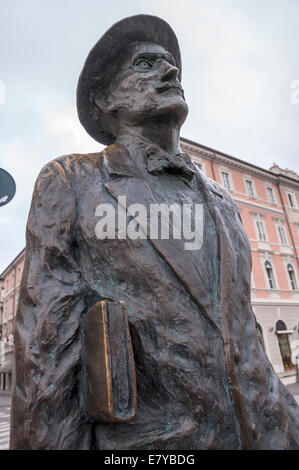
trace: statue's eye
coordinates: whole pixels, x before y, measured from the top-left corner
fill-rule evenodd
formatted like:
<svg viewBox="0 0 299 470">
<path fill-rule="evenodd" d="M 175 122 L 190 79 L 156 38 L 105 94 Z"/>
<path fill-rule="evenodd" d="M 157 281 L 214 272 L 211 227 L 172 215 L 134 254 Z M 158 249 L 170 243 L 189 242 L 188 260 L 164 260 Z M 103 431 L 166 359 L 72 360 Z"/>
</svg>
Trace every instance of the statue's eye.
<svg viewBox="0 0 299 470">
<path fill-rule="evenodd" d="M 140 69 L 145 70 L 147 70 L 151 68 L 152 67 L 152 63 L 148 60 L 142 59 L 140 59 L 136 61 L 134 65 Z"/>
</svg>

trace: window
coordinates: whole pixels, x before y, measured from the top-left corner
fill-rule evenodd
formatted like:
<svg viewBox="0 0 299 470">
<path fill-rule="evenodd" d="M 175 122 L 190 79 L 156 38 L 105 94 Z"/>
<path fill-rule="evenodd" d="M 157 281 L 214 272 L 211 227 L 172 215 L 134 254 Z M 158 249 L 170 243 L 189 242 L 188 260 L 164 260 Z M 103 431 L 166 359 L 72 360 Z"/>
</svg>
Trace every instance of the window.
<svg viewBox="0 0 299 470">
<path fill-rule="evenodd" d="M 265 231 L 264 224 L 262 221 L 258 220 L 256 220 L 256 223 L 258 235 L 259 240 L 264 241 L 266 241 L 267 240 Z"/>
<path fill-rule="evenodd" d="M 250 197 L 254 197 L 253 182 L 250 180 L 246 180 L 246 184 L 247 192 Z"/>
<path fill-rule="evenodd" d="M 291 207 L 296 207 L 296 202 L 295 197 L 293 193 L 287 193 L 289 203 Z"/>
<path fill-rule="evenodd" d="M 296 290 L 297 289 L 297 285 L 295 275 L 293 266 L 290 264 L 288 264 L 287 267 L 289 277 L 292 289 L 292 290 Z"/>
<path fill-rule="evenodd" d="M 267 187 L 267 193 L 269 201 L 271 204 L 275 204 L 274 193 L 272 188 L 271 187 Z"/>
<path fill-rule="evenodd" d="M 287 331 L 287 329 L 286 325 L 282 320 L 278 320 L 276 323 L 275 329 L 276 333 L 278 332 L 282 332 Z"/>
<path fill-rule="evenodd" d="M 268 281 L 270 289 L 275 289 L 275 282 L 274 278 L 273 269 L 271 263 L 268 261 L 266 261 L 265 264 L 265 268 Z"/>
<path fill-rule="evenodd" d="M 282 245 L 287 246 L 288 244 L 284 227 L 280 225 L 278 225 L 277 228 L 279 234 L 280 242 Z"/>
<path fill-rule="evenodd" d="M 222 179 L 224 187 L 229 190 L 230 189 L 231 189 L 229 174 L 226 172 L 222 171 L 221 176 L 222 174 Z"/>
<path fill-rule="evenodd" d="M 279 346 L 283 363 L 284 369 L 287 370 L 293 369 L 295 367 L 291 359 L 291 351 L 290 349 L 287 328 L 284 322 L 280 320 L 276 323 L 276 327 L 275 329 L 278 339 Z"/>
<path fill-rule="evenodd" d="M 19 296 L 19 291 L 18 291 L 15 296 L 15 302 L 16 308 L 17 308 Z"/>
<path fill-rule="evenodd" d="M 14 301 L 13 296 L 11 296 L 9 302 L 9 313 L 11 319 L 13 315 L 13 303 Z"/>
</svg>

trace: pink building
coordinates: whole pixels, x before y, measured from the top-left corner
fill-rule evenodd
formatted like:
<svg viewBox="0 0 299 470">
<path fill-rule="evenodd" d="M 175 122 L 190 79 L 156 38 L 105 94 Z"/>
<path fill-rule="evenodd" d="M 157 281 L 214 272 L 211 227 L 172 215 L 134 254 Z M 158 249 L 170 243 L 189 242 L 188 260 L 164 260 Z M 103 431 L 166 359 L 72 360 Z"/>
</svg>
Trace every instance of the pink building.
<svg viewBox="0 0 299 470">
<path fill-rule="evenodd" d="M 181 143 L 182 150 L 190 155 L 194 161 L 206 175 L 223 185 L 231 194 L 239 208 L 244 227 L 250 242 L 252 253 L 252 304 L 266 352 L 275 370 L 285 383 L 295 382 L 296 372 L 295 364 L 299 341 L 299 261 L 298 257 L 299 247 L 299 176 L 293 171 L 280 169 L 276 164 L 267 170 L 223 153 L 182 138 Z"/>
<path fill-rule="evenodd" d="M 239 208 L 243 223 L 251 245 L 253 266 L 252 273 L 252 303 L 258 326 L 266 352 L 275 370 L 286 384 L 296 381 L 296 372 L 295 365 L 299 342 L 299 215 L 299 175 L 289 170 L 282 170 L 276 164 L 267 170 L 223 153 L 182 138 L 181 143 L 182 151 L 187 152 L 206 175 L 223 185 L 231 194 Z M 2 351 L 6 354 L 1 357 L 8 366 L 13 352 L 13 341 L 12 336 L 20 282 L 24 262 L 25 250 L 22 251 L 0 276 L 4 288 L 2 297 L 3 311 L 0 327 L 2 331 Z"/>
</svg>

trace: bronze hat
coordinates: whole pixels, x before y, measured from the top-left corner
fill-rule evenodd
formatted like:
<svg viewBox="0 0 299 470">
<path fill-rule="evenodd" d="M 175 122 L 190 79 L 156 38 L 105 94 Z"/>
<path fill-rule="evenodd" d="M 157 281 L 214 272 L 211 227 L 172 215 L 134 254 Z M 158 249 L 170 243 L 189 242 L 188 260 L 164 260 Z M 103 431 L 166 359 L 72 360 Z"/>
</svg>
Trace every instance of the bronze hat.
<svg viewBox="0 0 299 470">
<path fill-rule="evenodd" d="M 144 41 L 155 43 L 163 47 L 172 54 L 179 70 L 178 78 L 181 80 L 181 58 L 179 46 L 175 33 L 169 25 L 163 20 L 156 16 L 146 15 L 145 14 L 128 17 L 114 24 L 99 40 L 91 50 L 86 60 L 78 81 L 77 92 L 77 109 L 80 122 L 91 137 L 102 144 L 109 145 L 113 143 L 115 139 L 113 135 L 103 129 L 101 117 L 102 113 L 94 102 L 94 93 L 96 89 L 100 87 L 104 88 L 108 85 L 112 66 L 115 60 L 121 54 L 121 50 L 125 48 L 133 42 Z"/>
</svg>

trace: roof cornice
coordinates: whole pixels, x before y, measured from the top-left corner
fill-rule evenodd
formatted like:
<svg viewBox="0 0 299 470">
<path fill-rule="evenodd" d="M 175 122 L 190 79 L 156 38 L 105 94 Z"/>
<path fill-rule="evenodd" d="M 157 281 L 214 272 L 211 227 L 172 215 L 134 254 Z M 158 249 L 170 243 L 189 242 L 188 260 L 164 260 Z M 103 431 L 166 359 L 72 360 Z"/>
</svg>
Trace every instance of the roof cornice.
<svg viewBox="0 0 299 470">
<path fill-rule="evenodd" d="M 216 160 L 229 166 L 240 169 L 245 170 L 257 176 L 261 176 L 278 184 L 278 182 L 284 183 L 288 185 L 291 185 L 299 191 L 299 181 L 293 178 L 287 176 L 280 173 L 277 174 L 263 168 L 230 155 L 195 142 L 180 136 L 180 140 L 184 148 L 199 156 L 204 158 Z"/>
<path fill-rule="evenodd" d="M 25 248 L 23 248 L 7 267 L 5 269 L 0 275 L 0 280 L 2 280 L 10 269 L 18 259 L 20 257 L 24 254 L 25 250 Z"/>
</svg>

